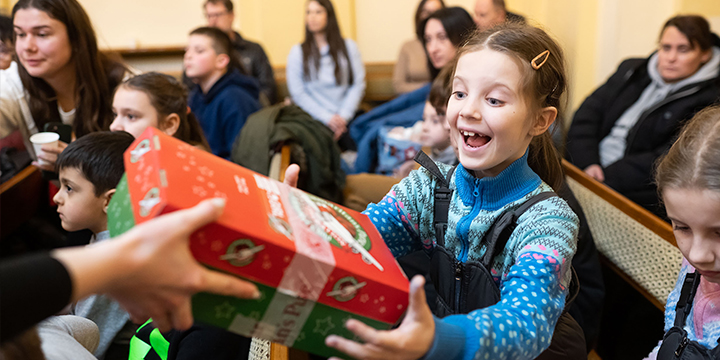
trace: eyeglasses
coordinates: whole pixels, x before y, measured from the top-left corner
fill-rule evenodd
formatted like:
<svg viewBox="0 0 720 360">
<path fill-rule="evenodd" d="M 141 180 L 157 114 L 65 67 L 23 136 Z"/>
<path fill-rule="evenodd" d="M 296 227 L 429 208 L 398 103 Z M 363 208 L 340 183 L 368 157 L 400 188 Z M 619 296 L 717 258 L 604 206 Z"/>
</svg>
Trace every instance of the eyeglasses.
<svg viewBox="0 0 720 360">
<path fill-rule="evenodd" d="M 222 11 L 224 12 L 212 13 L 205 13 L 205 15 L 206 19 L 210 20 L 212 19 L 216 19 L 220 17 L 229 13 L 229 11 Z"/>
</svg>

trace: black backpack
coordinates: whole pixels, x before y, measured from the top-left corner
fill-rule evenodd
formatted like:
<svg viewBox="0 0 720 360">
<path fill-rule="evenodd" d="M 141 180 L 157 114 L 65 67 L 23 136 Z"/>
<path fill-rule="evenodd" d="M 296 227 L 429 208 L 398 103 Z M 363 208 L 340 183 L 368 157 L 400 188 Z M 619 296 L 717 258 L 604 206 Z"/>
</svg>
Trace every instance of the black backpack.
<svg viewBox="0 0 720 360">
<path fill-rule="evenodd" d="M 480 261 L 459 262 L 444 246 L 444 241 L 450 203 L 453 191 L 449 187 L 455 166 L 444 177 L 435 163 L 423 152 L 419 152 L 415 158 L 417 162 L 432 174 L 437 180 L 434 198 L 434 226 L 437 244 L 429 255 L 423 250 L 413 253 L 397 260 L 409 276 L 420 274 L 426 277 L 426 291 L 428 303 L 434 314 L 440 318 L 454 314 L 464 314 L 496 304 L 500 299 L 500 290 L 493 280 L 490 270 L 494 257 L 502 251 L 517 224 L 517 219 L 528 209 L 540 201 L 557 196 L 554 192 L 543 192 L 531 198 L 514 211 L 507 211 L 497 218 L 483 238 L 488 245 L 488 249 Z M 579 284 L 573 269 L 573 275 L 564 311 L 557 323 L 550 347 L 541 354 L 537 359 L 587 359 L 584 335 L 582 329 L 567 311 L 572 301 L 579 291 Z"/>
<path fill-rule="evenodd" d="M 675 310 L 676 314 L 674 326 L 664 335 L 663 341 L 657 355 L 657 360 L 703 360 L 720 359 L 720 344 L 713 349 L 707 349 L 696 341 L 692 341 L 688 339 L 687 333 L 684 329 L 685 324 L 690 312 L 701 277 L 700 273 L 688 273 L 685 277 L 680 297 L 676 305 Z"/>
</svg>

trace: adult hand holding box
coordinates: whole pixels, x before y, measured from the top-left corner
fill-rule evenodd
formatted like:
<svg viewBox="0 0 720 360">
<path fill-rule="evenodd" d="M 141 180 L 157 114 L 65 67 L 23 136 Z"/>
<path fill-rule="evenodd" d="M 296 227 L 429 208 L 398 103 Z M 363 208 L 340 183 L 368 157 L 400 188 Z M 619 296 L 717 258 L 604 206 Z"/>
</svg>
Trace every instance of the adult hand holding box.
<svg viewBox="0 0 720 360">
<path fill-rule="evenodd" d="M 325 336 L 332 334 L 353 337 L 344 327 L 345 320 L 353 318 L 379 329 L 387 329 L 398 321 L 407 308 L 409 283 L 369 219 L 365 216 L 258 174 L 193 147 L 153 129 L 148 129 L 130 148 L 124 156 L 128 182 L 119 186 L 109 213 L 111 231 L 120 231 L 131 223 L 140 223 L 161 214 L 189 207 L 205 198 L 222 197 L 227 199 L 226 211 L 218 220 L 195 233 L 190 244 L 194 256 L 206 266 L 233 274 L 255 282 L 262 294 L 260 300 L 243 300 L 200 293 L 193 300 L 193 310 L 196 320 L 215 325 L 246 336 L 254 336 L 327 356 L 337 354 L 324 345 Z"/>
</svg>

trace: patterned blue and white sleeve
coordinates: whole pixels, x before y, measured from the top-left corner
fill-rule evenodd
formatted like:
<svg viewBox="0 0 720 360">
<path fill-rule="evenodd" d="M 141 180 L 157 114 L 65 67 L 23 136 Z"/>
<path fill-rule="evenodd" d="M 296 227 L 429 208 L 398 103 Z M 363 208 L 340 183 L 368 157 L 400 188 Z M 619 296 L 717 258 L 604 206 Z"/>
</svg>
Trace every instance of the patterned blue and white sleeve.
<svg viewBox="0 0 720 360">
<path fill-rule="evenodd" d="M 546 211 L 540 214 L 530 214 L 533 208 L 522 216 L 508 243 L 514 257 L 507 257 L 512 264 L 502 276 L 500 301 L 495 305 L 460 315 L 454 315 L 441 319 L 436 319 L 436 333 L 433 345 L 425 359 L 534 359 L 549 346 L 555 326 L 564 308 L 570 269 L 570 261 L 574 254 L 578 223 L 577 217 L 570 211 Z M 548 199 L 547 203 L 556 203 L 557 200 Z"/>
<path fill-rule="evenodd" d="M 378 204 L 370 204 L 363 213 L 369 216 L 371 220 L 380 233 L 386 244 L 396 258 L 421 249 L 429 249 L 432 245 L 432 241 L 427 235 L 423 239 L 420 229 L 423 218 L 428 216 L 428 210 L 422 205 L 427 203 L 426 199 L 433 194 L 428 194 L 427 189 L 434 189 L 434 184 L 430 175 L 423 169 L 412 172 L 398 184 L 394 185 L 388 194 Z"/>
</svg>

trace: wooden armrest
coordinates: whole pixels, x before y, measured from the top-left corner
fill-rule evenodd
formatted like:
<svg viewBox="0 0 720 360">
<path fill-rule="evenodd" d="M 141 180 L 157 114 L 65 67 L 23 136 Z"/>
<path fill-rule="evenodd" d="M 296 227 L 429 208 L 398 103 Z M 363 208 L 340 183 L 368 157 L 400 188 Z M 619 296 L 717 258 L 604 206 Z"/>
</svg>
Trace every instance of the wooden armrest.
<svg viewBox="0 0 720 360">
<path fill-rule="evenodd" d="M 666 299 L 676 282 L 682 256 L 679 251 L 670 225 L 651 213 L 605 185 L 595 180 L 573 165 L 563 160 L 563 166 L 568 184 L 575 194 L 584 210 L 591 231 L 600 255 L 601 263 L 623 279 L 660 310 L 664 310 Z"/>
</svg>

